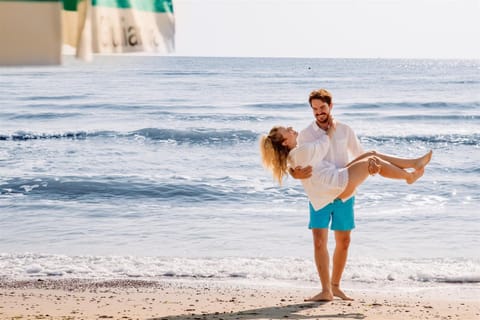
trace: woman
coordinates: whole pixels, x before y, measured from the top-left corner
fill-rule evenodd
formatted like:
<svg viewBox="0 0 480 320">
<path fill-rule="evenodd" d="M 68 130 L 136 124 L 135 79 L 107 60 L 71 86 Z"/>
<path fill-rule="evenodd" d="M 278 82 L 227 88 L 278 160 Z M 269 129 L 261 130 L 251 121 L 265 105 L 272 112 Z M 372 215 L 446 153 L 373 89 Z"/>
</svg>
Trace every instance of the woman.
<svg viewBox="0 0 480 320">
<path fill-rule="evenodd" d="M 262 159 L 264 166 L 272 171 L 274 178 L 281 184 L 284 177 L 287 173 L 289 167 L 294 168 L 298 166 L 313 166 L 312 178 L 301 180 L 315 209 L 322 208 L 326 204 L 313 201 L 317 198 L 314 193 L 322 193 L 325 188 L 336 188 L 338 195 L 330 201 L 337 199 L 346 200 L 354 194 L 357 187 L 370 175 L 378 173 L 384 177 L 392 179 L 403 179 L 409 184 L 413 183 L 423 175 L 425 166 L 429 163 L 432 155 L 432 150 L 420 158 L 412 159 L 398 158 L 372 151 L 363 154 L 347 164 L 345 168 L 337 168 L 331 163 L 323 159 L 329 148 L 329 138 L 327 134 L 316 142 L 297 146 L 297 132 L 290 127 L 277 126 L 272 128 L 267 136 L 262 136 L 260 143 Z M 306 183 L 315 186 L 306 188 Z M 404 169 L 415 169 L 410 172 Z"/>
</svg>

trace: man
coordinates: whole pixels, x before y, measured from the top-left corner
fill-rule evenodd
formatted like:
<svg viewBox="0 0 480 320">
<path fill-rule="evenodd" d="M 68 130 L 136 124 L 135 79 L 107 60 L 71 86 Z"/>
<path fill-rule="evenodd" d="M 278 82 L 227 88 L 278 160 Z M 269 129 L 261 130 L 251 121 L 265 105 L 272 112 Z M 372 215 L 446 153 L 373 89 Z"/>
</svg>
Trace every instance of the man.
<svg viewBox="0 0 480 320">
<path fill-rule="evenodd" d="M 341 290 L 340 283 L 347 259 L 351 230 L 355 228 L 353 211 L 354 201 L 354 196 L 344 202 L 338 198 L 317 210 L 309 202 L 310 214 L 309 227 L 312 231 L 314 246 L 314 253 L 317 270 L 321 281 L 322 291 L 308 300 L 313 301 L 331 301 L 335 296 L 345 300 L 353 300 Z M 315 121 L 299 133 L 297 140 L 299 145 L 316 141 L 327 133 L 330 138 L 330 147 L 324 159 L 335 164 L 336 168 L 344 168 L 349 163 L 350 159 L 355 158 L 363 153 L 363 149 L 353 131 L 349 126 L 334 120 L 331 112 L 333 108 L 332 96 L 325 88 L 310 92 L 309 103 L 312 109 Z M 333 268 L 331 278 L 329 267 L 329 253 L 327 248 L 328 230 L 329 223 L 335 235 L 336 244 L 333 259 Z M 311 167 L 302 168 L 298 167 L 290 170 L 290 174 L 297 179 L 308 179 L 313 171 Z M 378 172 L 378 167 L 373 170 Z M 324 197 L 328 197 L 327 191 Z M 332 190 L 333 193 L 339 190 Z"/>
</svg>

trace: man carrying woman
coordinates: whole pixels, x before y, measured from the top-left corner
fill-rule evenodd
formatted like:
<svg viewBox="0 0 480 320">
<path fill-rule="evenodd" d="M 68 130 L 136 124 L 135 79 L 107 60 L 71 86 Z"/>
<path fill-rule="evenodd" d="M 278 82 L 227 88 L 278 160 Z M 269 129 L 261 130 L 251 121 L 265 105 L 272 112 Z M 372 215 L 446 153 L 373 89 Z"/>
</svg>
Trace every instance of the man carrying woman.
<svg viewBox="0 0 480 320">
<path fill-rule="evenodd" d="M 262 137 L 260 147 L 264 166 L 272 171 L 274 178 L 281 184 L 284 176 L 289 173 L 295 178 L 301 180 L 309 199 L 310 218 L 309 227 L 312 231 L 315 261 L 323 291 L 306 300 L 313 301 L 330 301 L 335 296 L 345 300 L 353 300 L 340 289 L 341 278 L 346 264 L 350 240 L 350 235 L 355 226 L 354 219 L 354 194 L 356 189 L 369 176 L 377 173 L 386 178 L 405 180 L 410 185 L 423 175 L 425 167 L 431 159 L 432 151 L 419 158 L 413 159 L 398 158 L 373 151 L 365 153 L 354 132 L 349 126 L 333 119 L 331 112 L 333 107 L 332 95 L 325 89 L 312 91 L 309 97 L 309 101 L 315 120 L 309 126 L 298 133 L 290 127 L 274 127 L 267 136 Z M 333 259 L 333 268 L 331 277 L 329 267 L 329 253 L 327 248 L 328 226 L 334 231 L 336 244 Z"/>
</svg>

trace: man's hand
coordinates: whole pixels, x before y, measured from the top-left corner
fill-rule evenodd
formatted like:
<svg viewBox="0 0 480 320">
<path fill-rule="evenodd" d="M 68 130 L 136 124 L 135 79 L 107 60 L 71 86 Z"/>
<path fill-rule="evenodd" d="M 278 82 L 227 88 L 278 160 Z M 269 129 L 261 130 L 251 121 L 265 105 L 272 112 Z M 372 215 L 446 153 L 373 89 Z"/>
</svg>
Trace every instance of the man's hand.
<svg viewBox="0 0 480 320">
<path fill-rule="evenodd" d="M 294 168 L 295 169 L 290 168 L 289 172 L 292 177 L 296 179 L 306 179 L 311 177 L 312 175 L 312 168 L 313 167 L 309 166 L 303 168 L 299 166 L 298 166 Z"/>
</svg>

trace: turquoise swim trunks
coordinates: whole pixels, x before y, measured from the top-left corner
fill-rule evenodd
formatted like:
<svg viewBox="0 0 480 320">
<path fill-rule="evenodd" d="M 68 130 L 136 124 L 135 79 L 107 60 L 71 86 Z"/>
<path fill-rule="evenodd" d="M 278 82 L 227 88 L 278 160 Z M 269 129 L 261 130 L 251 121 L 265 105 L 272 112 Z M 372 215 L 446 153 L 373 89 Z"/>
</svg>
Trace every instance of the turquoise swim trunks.
<svg viewBox="0 0 480 320">
<path fill-rule="evenodd" d="M 331 220 L 331 230 L 344 231 L 355 229 L 354 216 L 354 197 L 352 197 L 345 202 L 339 199 L 335 200 L 326 206 L 316 211 L 313 207 L 311 203 L 309 203 L 310 213 L 309 229 L 315 229 L 328 228 Z"/>
</svg>

